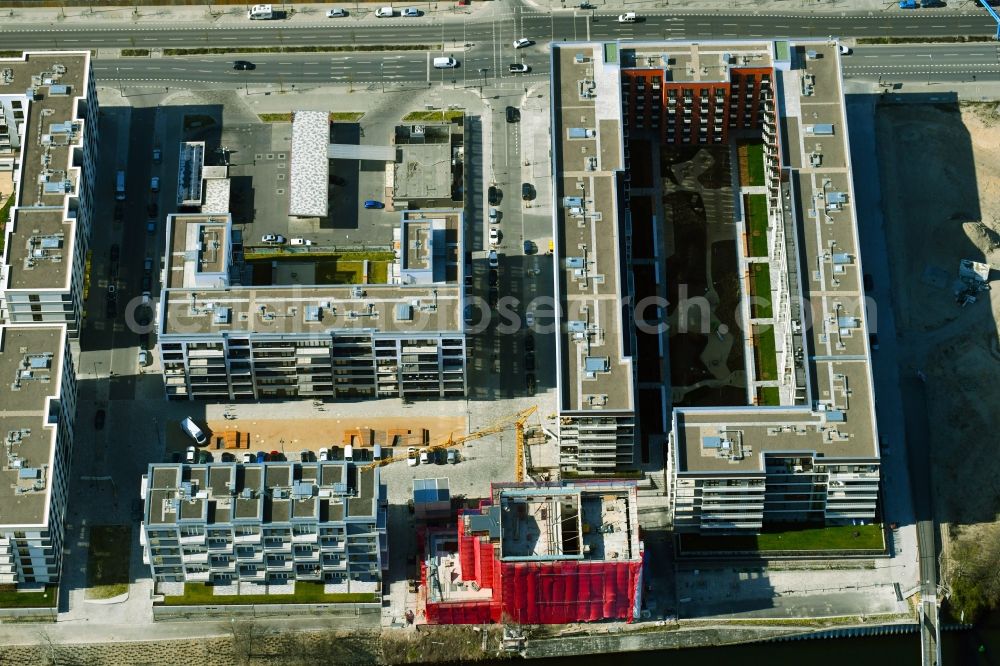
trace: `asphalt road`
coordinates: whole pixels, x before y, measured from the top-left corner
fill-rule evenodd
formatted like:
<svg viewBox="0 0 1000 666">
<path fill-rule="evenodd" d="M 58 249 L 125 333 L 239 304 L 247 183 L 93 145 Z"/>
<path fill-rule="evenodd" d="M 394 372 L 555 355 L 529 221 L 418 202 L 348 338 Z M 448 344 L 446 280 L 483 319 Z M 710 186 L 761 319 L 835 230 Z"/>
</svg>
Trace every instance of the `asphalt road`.
<svg viewBox="0 0 1000 666">
<path fill-rule="evenodd" d="M 186 57 L 101 59 L 94 62 L 95 73 L 101 81 L 147 82 L 184 82 L 212 87 L 219 83 L 229 83 L 233 88 L 258 84 L 284 84 L 435 82 L 459 85 L 496 84 L 497 80 L 530 82 L 548 76 L 549 50 L 540 44 L 516 51 L 509 48 L 496 57 L 492 49 L 476 46 L 467 51 L 451 50 L 428 52 L 366 52 L 347 55 L 336 53 L 257 54 L 244 56 L 257 66 L 253 71 L 233 71 L 233 56 L 192 56 Z M 847 78 L 886 78 L 899 81 L 914 80 L 960 81 L 974 77 L 978 80 L 1000 80 L 1000 46 L 990 43 L 965 44 L 915 44 L 880 46 L 860 46 L 843 59 L 843 71 Z M 443 54 L 457 58 L 461 66 L 452 70 L 435 70 L 431 65 L 432 56 Z M 513 62 L 521 62 L 531 67 L 529 74 L 509 74 L 506 67 Z"/>
<path fill-rule="evenodd" d="M 631 24 L 617 24 L 612 13 L 581 11 L 542 13 L 515 7 L 506 16 L 466 21 L 452 16 L 388 20 L 376 23 L 369 19 L 307 23 L 261 22 L 204 26 L 202 22 L 137 25 L 111 22 L 105 26 L 9 24 L 0 31 L 5 49 L 25 49 L 113 47 L 139 48 L 295 45 L 358 44 L 506 44 L 521 36 L 540 41 L 584 39 L 706 38 L 788 36 L 898 37 L 995 34 L 995 24 L 986 14 L 948 15 L 929 13 L 871 15 L 865 14 L 823 15 L 786 13 L 776 14 L 646 14 L 643 21 Z"/>
</svg>

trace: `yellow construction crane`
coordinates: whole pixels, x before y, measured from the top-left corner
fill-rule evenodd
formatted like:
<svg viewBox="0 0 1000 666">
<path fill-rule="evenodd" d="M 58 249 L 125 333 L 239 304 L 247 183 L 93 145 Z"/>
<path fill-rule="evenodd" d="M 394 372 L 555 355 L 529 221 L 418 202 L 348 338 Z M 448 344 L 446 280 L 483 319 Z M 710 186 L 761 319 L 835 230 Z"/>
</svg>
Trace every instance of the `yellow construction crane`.
<svg viewBox="0 0 1000 666">
<path fill-rule="evenodd" d="M 523 480 L 524 442 L 524 425 L 528 418 L 537 410 L 537 406 L 533 406 L 503 418 L 488 426 L 463 436 L 456 438 L 451 434 L 444 441 L 419 448 L 429 450 L 444 449 L 461 445 L 504 430 L 513 423 L 516 427 L 517 439 L 517 460 L 518 468 L 516 472 L 517 481 Z M 408 457 L 406 453 L 403 453 L 372 462 L 360 468 L 364 470 L 404 460 Z"/>
<path fill-rule="evenodd" d="M 519 412 L 518 417 L 515 421 L 516 445 L 515 472 L 515 480 L 519 483 L 524 480 L 525 470 L 525 424 L 528 418 L 537 410 L 537 406 Z"/>
</svg>

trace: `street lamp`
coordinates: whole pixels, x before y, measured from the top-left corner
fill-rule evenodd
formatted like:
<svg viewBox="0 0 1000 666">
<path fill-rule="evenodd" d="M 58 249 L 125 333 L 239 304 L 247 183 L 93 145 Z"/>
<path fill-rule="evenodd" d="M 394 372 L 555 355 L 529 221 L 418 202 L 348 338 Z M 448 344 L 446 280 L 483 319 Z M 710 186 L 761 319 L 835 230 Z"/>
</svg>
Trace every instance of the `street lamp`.
<svg viewBox="0 0 1000 666">
<path fill-rule="evenodd" d="M 384 71 L 384 61 L 379 63 L 380 74 L 381 88 L 383 93 L 385 92 Z"/>
<path fill-rule="evenodd" d="M 482 77 L 481 94 L 486 84 L 486 75 L 490 68 L 481 68 L 477 71 L 481 74 Z"/>
</svg>

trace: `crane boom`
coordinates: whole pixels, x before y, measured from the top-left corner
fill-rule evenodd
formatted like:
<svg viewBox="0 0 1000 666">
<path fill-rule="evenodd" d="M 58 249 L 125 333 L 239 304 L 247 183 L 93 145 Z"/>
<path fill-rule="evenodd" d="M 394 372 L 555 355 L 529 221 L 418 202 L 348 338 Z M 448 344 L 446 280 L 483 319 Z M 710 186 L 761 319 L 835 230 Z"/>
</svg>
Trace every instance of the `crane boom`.
<svg viewBox="0 0 1000 666">
<path fill-rule="evenodd" d="M 528 418 L 537 410 L 537 406 L 533 406 L 502 418 L 490 425 L 467 434 L 456 438 L 451 434 L 444 440 L 421 448 L 431 450 L 454 447 L 463 444 L 503 431 L 513 423 L 517 429 L 517 458 L 518 470 L 523 469 L 523 427 Z M 385 458 L 362 466 L 361 469 L 365 470 L 407 459 L 406 453 Z M 519 481 L 523 476 L 523 472 L 518 471 L 517 475 Z"/>
</svg>

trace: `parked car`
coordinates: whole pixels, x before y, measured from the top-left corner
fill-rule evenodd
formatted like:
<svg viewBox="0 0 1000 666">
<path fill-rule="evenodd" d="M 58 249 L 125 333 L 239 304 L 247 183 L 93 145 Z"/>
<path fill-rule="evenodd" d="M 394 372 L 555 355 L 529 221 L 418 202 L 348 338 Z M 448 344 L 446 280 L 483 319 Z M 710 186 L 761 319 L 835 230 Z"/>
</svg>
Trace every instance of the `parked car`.
<svg viewBox="0 0 1000 666">
<path fill-rule="evenodd" d="M 430 450 L 426 448 L 422 448 L 419 452 L 419 458 L 421 464 L 430 464 L 431 460 L 431 454 Z"/>
<path fill-rule="evenodd" d="M 870 292 L 874 291 L 874 282 L 873 278 L 870 274 L 864 273 L 863 278 L 864 289 L 866 292 Z"/>
<path fill-rule="evenodd" d="M 854 51 L 849 47 L 845 45 L 841 44 L 839 46 L 839 51 L 841 55 L 851 55 Z"/>
<path fill-rule="evenodd" d="M 522 63 L 510 63 L 508 67 L 510 73 L 526 73 L 530 72 L 530 66 Z"/>
<path fill-rule="evenodd" d="M 208 438 L 204 431 L 195 423 L 191 417 L 187 417 L 180 422 L 181 429 L 199 446 L 205 446 L 208 442 Z"/>
<path fill-rule="evenodd" d="M 105 410 L 99 409 L 95 412 L 94 421 L 94 429 L 99 430 L 103 429 L 105 423 L 106 415 Z"/>
<path fill-rule="evenodd" d="M 348 11 L 342 8 L 333 8 L 326 11 L 327 18 L 348 17 Z"/>
<path fill-rule="evenodd" d="M 496 250 L 491 250 L 488 256 L 489 266 L 492 268 L 498 268 L 499 263 L 498 260 L 498 255 Z"/>
<path fill-rule="evenodd" d="M 291 238 L 289 242 L 291 246 L 311 246 L 315 243 L 311 240 L 300 238 Z"/>
<path fill-rule="evenodd" d="M 437 449 L 433 451 L 433 456 L 435 464 L 441 465 L 446 464 L 447 460 L 447 452 L 443 449 Z"/>
<path fill-rule="evenodd" d="M 494 224 L 498 222 L 500 218 L 500 213 L 497 208 L 491 206 L 488 211 L 488 216 L 491 223 Z"/>
<path fill-rule="evenodd" d="M 494 206 L 499 205 L 502 199 L 502 190 L 495 185 L 491 185 L 488 190 L 488 201 L 489 205 Z"/>
<path fill-rule="evenodd" d="M 318 456 L 318 461 L 326 461 L 330 460 L 330 452 L 329 448 L 324 447 L 319 449 Z"/>
<path fill-rule="evenodd" d="M 162 152 L 160 148 L 154 148 L 152 152 L 152 158 L 154 163 L 160 163 L 162 158 Z"/>
<path fill-rule="evenodd" d="M 518 49 L 524 48 L 530 46 L 535 43 L 531 40 L 526 38 L 518 38 L 513 43 L 513 48 Z"/>
<path fill-rule="evenodd" d="M 264 452 L 261 451 L 256 453 L 256 463 L 262 463 L 268 461 L 268 455 Z"/>
<path fill-rule="evenodd" d="M 146 230 L 148 235 L 155 235 L 157 228 L 157 224 L 155 220 L 148 221 Z"/>
<path fill-rule="evenodd" d="M 401 17 L 418 17 L 422 15 L 422 13 L 419 9 L 412 7 L 404 8 L 401 13 Z"/>
<path fill-rule="evenodd" d="M 245 452 L 242 457 L 242 462 L 246 464 L 255 463 L 255 455 L 249 452 Z"/>
<path fill-rule="evenodd" d="M 535 191 L 533 186 L 529 183 L 525 182 L 526 183 L 522 183 L 521 192 L 522 200 L 527 201 L 533 200 L 535 196 Z"/>
<path fill-rule="evenodd" d="M 236 456 L 229 452 L 223 452 L 221 455 L 221 462 L 236 462 Z"/>
<path fill-rule="evenodd" d="M 407 447 L 407 462 L 408 466 L 416 466 L 418 463 L 418 450 L 414 447 Z"/>
<path fill-rule="evenodd" d="M 490 269 L 489 274 L 488 281 L 489 287 L 494 287 L 498 286 L 499 280 L 499 275 L 497 269 Z"/>
<path fill-rule="evenodd" d="M 264 234 L 261 239 L 262 243 L 267 244 L 283 244 L 287 241 L 282 235 L 272 234 Z"/>
<path fill-rule="evenodd" d="M 533 313 L 529 311 L 525 313 L 525 326 L 529 329 L 533 327 L 535 322 Z"/>
<path fill-rule="evenodd" d="M 213 458 L 211 453 L 206 450 L 202 450 L 198 452 L 198 458 L 197 460 L 198 464 L 206 464 L 212 462 Z"/>
<path fill-rule="evenodd" d="M 152 192 L 159 192 L 160 186 L 160 178 L 157 176 L 152 176 L 150 183 L 150 188 Z"/>
<path fill-rule="evenodd" d="M 394 9 L 390 6 L 381 7 L 375 10 L 375 15 L 377 18 L 392 17 L 394 13 Z"/>
<path fill-rule="evenodd" d="M 523 243 L 523 250 L 526 255 L 534 254 L 536 250 L 536 246 L 533 241 L 529 240 L 525 240 Z"/>
<path fill-rule="evenodd" d="M 253 70 L 257 67 L 255 64 L 251 62 L 243 60 L 238 60 L 234 62 L 233 69 L 242 71 Z"/>
<path fill-rule="evenodd" d="M 450 464 L 458 464 L 458 450 L 451 448 L 453 449 L 448 449 L 447 454 L 447 462 Z"/>
<path fill-rule="evenodd" d="M 496 287 L 491 287 L 488 292 L 488 302 L 490 307 L 496 309 L 498 302 L 498 291 Z"/>
<path fill-rule="evenodd" d="M 638 15 L 634 12 L 628 12 L 618 16 L 618 23 L 636 23 L 639 19 Z"/>
<path fill-rule="evenodd" d="M 193 446 L 188 446 L 186 450 L 185 461 L 190 464 L 196 463 L 197 455 L 197 449 Z"/>
<path fill-rule="evenodd" d="M 138 356 L 137 361 L 139 367 L 144 367 L 150 364 L 151 360 L 149 352 L 145 350 L 140 349 L 138 352 Z"/>
<path fill-rule="evenodd" d="M 520 118 L 520 112 L 518 108 L 511 106 L 506 106 L 506 121 L 509 123 L 514 123 L 519 122 Z"/>
<path fill-rule="evenodd" d="M 153 218 L 157 218 L 159 213 L 158 206 L 158 202 L 152 202 L 147 205 L 147 211 L 148 217 Z"/>
<path fill-rule="evenodd" d="M 364 203 L 364 209 L 383 209 L 385 205 L 381 202 L 376 200 L 366 200 Z"/>
<path fill-rule="evenodd" d="M 495 227 L 491 227 L 489 233 L 489 239 L 490 245 L 494 247 L 500 243 L 501 235 L 499 229 Z"/>
<path fill-rule="evenodd" d="M 869 341 L 870 347 L 872 351 L 877 351 L 879 348 L 879 342 L 878 337 L 876 333 L 870 333 L 869 336 Z"/>
</svg>

